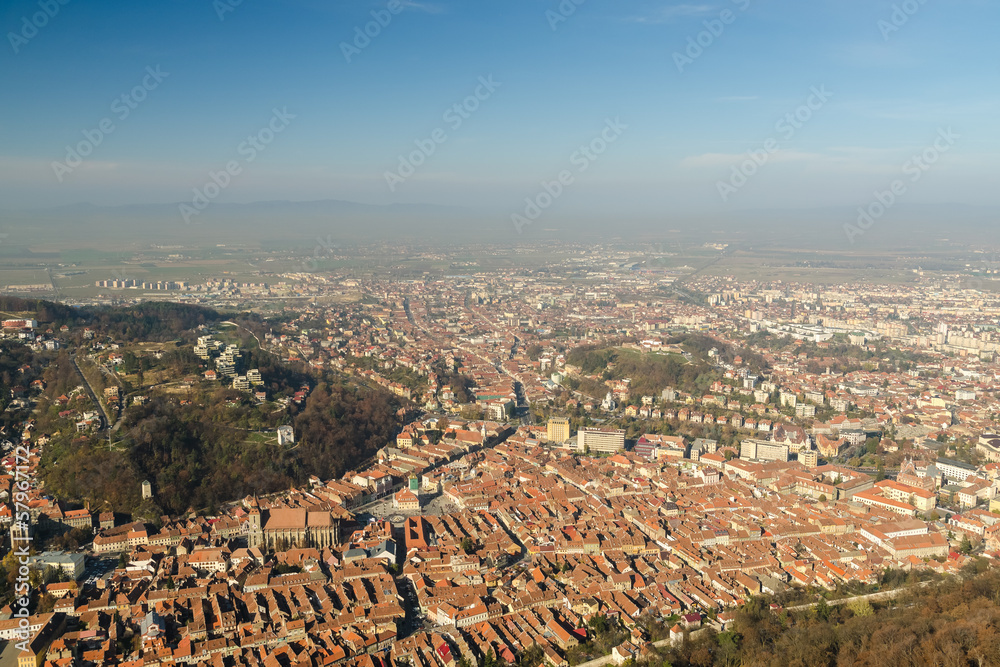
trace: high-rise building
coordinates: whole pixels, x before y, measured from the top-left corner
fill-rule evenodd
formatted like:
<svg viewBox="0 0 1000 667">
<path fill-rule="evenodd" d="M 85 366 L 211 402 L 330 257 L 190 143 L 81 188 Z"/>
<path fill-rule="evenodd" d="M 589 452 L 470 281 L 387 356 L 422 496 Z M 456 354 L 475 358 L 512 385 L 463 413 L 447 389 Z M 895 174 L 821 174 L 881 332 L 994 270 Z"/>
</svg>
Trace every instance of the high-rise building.
<svg viewBox="0 0 1000 667">
<path fill-rule="evenodd" d="M 818 466 L 818 451 L 810 449 L 806 450 L 804 449 L 798 453 L 798 461 L 807 467 L 813 468 Z"/>
<path fill-rule="evenodd" d="M 547 424 L 547 439 L 549 442 L 560 443 L 564 442 L 570 438 L 571 434 L 569 418 L 560 417 L 552 417 Z"/>
</svg>

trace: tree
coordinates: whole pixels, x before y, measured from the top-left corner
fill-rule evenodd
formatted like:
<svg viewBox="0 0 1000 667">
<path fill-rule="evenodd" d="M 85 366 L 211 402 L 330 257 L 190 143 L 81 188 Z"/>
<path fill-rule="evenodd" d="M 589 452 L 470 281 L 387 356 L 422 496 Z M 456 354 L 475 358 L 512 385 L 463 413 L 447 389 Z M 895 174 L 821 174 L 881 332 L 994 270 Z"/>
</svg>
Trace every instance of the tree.
<svg viewBox="0 0 1000 667">
<path fill-rule="evenodd" d="M 545 655 L 543 649 L 537 644 L 533 644 L 525 650 L 521 652 L 517 659 L 517 663 L 518 667 L 537 667 L 544 661 Z"/>
<path fill-rule="evenodd" d="M 473 553 L 475 546 L 471 539 L 467 536 L 464 536 L 460 542 L 460 547 L 464 553 L 469 554 Z"/>
<path fill-rule="evenodd" d="M 53 612 L 56 601 L 56 598 L 47 592 L 38 599 L 37 607 L 35 611 L 36 614 L 43 614 Z"/>
<path fill-rule="evenodd" d="M 860 598 L 851 601 L 847 606 L 849 610 L 853 612 L 855 616 L 862 617 L 872 616 L 874 613 L 874 609 L 867 599 Z"/>
<path fill-rule="evenodd" d="M 971 552 L 973 547 L 971 542 L 967 534 L 963 534 L 959 549 L 962 554 L 967 555 Z"/>
<path fill-rule="evenodd" d="M 607 617 L 604 615 L 594 615 L 587 624 L 596 633 L 600 634 L 606 632 L 609 628 L 609 623 Z"/>
<path fill-rule="evenodd" d="M 830 614 L 830 608 L 825 598 L 821 598 L 817 604 L 815 608 L 815 612 L 818 619 L 825 622 L 829 620 Z"/>
</svg>

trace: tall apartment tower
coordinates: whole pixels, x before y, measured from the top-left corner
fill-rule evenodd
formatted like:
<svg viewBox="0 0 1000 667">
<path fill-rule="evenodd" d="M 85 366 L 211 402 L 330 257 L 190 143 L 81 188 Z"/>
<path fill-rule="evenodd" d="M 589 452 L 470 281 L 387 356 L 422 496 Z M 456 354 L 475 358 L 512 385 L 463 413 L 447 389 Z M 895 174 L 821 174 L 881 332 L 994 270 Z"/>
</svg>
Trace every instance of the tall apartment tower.
<svg viewBox="0 0 1000 667">
<path fill-rule="evenodd" d="M 569 419 L 562 417 L 553 417 L 547 423 L 547 439 L 549 442 L 560 443 L 567 441 L 571 436 Z"/>
</svg>

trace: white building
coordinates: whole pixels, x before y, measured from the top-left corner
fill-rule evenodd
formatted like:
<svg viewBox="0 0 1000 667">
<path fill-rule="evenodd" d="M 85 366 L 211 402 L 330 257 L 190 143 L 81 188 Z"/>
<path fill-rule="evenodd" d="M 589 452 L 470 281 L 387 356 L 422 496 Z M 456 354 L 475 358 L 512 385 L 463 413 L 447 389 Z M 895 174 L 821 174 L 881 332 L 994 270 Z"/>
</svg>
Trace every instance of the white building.
<svg viewBox="0 0 1000 667">
<path fill-rule="evenodd" d="M 788 445 L 761 440 L 753 439 L 745 439 L 740 444 L 740 458 L 746 460 L 781 461 L 789 461 L 789 449 Z"/>
<path fill-rule="evenodd" d="M 963 481 L 968 477 L 976 474 L 976 468 L 969 464 L 951 459 L 939 458 L 935 463 L 938 472 L 944 475 L 947 479 L 955 481 Z"/>
<path fill-rule="evenodd" d="M 625 431 L 616 429 L 583 428 L 578 431 L 577 450 L 583 452 L 589 451 L 596 453 L 611 453 L 623 450 L 625 446 Z"/>
<path fill-rule="evenodd" d="M 76 580 L 83 574 L 85 567 L 85 555 L 81 553 L 71 553 L 60 551 L 49 551 L 29 558 L 29 566 L 42 571 L 48 568 L 61 571 L 71 580 Z"/>
</svg>

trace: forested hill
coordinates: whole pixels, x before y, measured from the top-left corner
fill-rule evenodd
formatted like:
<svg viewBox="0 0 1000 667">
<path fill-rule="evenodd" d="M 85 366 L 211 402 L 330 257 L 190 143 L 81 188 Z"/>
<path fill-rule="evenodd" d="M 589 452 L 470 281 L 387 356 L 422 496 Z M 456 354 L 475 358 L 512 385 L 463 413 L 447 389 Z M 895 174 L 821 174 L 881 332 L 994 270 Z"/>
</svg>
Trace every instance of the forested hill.
<svg viewBox="0 0 1000 667">
<path fill-rule="evenodd" d="M 742 362 L 756 371 L 766 367 L 766 362 L 758 355 L 746 350 L 737 350 L 712 338 L 698 334 L 688 334 L 666 340 L 665 344 L 678 346 L 687 354 L 688 358 L 678 354 L 644 353 L 632 348 L 602 345 L 580 346 L 570 351 L 566 359 L 569 364 L 579 367 L 584 375 L 598 375 L 603 380 L 617 380 L 629 378 L 631 382 L 630 388 L 636 395 L 658 395 L 665 387 L 673 387 L 690 393 L 703 392 L 720 376 L 709 357 L 709 351 L 715 349 L 716 361 L 732 363 L 736 356 L 742 356 Z M 579 389 L 593 396 L 602 396 L 605 388 L 597 382 L 582 382 Z"/>
<path fill-rule="evenodd" d="M 222 389 L 189 406 L 158 396 L 145 405 L 128 409 L 115 448 L 98 439 L 66 439 L 50 443 L 43 459 L 43 474 L 47 487 L 61 498 L 91 501 L 92 506 L 108 506 L 120 511 L 131 511 L 139 505 L 139 486 L 146 478 L 153 483 L 160 509 L 173 516 L 191 510 L 205 510 L 252 493 L 267 494 L 306 482 L 310 474 L 325 479 L 338 476 L 367 459 L 394 437 L 399 428 L 396 404 L 391 395 L 324 383 L 315 388 L 301 411 L 293 404 L 288 416 L 296 431 L 297 445 L 283 448 L 255 436 L 261 432 L 248 427 L 247 418 L 257 420 L 256 410 L 235 390 Z"/>
<path fill-rule="evenodd" d="M 58 325 L 75 323 L 81 312 L 76 309 L 62 304 L 39 299 L 31 299 L 9 296 L 0 296 L 0 311 L 12 316 L 17 315 L 30 319 L 34 319 L 41 323 L 50 323 Z"/>
<path fill-rule="evenodd" d="M 259 347 L 247 329 L 267 330 L 255 315 L 225 315 L 209 308 L 173 303 L 147 303 L 126 307 L 75 308 L 40 300 L 1 298 L 0 308 L 8 318 L 37 319 L 41 332 L 51 328 L 61 347 L 32 349 L 11 337 L 0 346 L 0 409 L 14 392 L 22 398 L 18 410 L 4 412 L 0 425 L 19 433 L 31 418 L 35 434 L 50 438 L 41 450 L 39 474 L 49 492 L 67 503 L 134 514 L 141 509 L 143 519 L 210 509 L 252 493 L 267 494 L 305 483 L 313 474 L 322 479 L 337 477 L 370 459 L 378 449 L 393 441 L 399 430 L 399 399 L 385 390 L 360 386 L 336 371 L 316 369 L 300 361 L 287 361 Z M 251 391 L 232 388 L 230 380 L 205 377 L 214 363 L 193 353 L 194 338 L 210 332 L 240 346 L 239 373 L 256 370 L 261 378 Z M 96 409 L 89 389 L 100 398 L 114 427 L 108 436 L 107 424 L 78 428 Z M 276 428 L 282 425 L 294 426 L 295 445 L 277 445 Z M 141 503 L 140 485 L 144 479 L 152 482 L 157 504 Z M 121 360 L 113 367 L 106 341 L 110 337 Z M 104 398 L 106 388 L 115 386 L 122 400 Z M 217 326 L 230 317 L 241 323 L 239 327 Z M 83 335 L 85 327 L 96 334 L 91 340 Z"/>
<path fill-rule="evenodd" d="M 128 340 L 163 341 L 175 339 L 201 325 L 209 325 L 223 321 L 225 317 L 214 310 L 194 305 L 163 302 L 150 302 L 124 307 L 94 307 L 76 308 L 48 301 L 13 297 L 0 297 L 0 310 L 11 315 L 37 320 L 40 327 L 57 329 L 65 324 L 73 328 L 89 327 L 105 335 Z"/>
<path fill-rule="evenodd" d="M 911 585 L 892 601 L 872 603 L 858 598 L 837 607 L 824 601 L 805 610 L 791 611 L 769 606 L 770 598 L 753 598 L 738 612 L 731 628 L 724 632 L 703 631 L 681 646 L 661 651 L 659 655 L 639 662 L 638 667 L 699 667 L 751 665 L 782 667 L 878 667 L 931 666 L 980 667 L 1000 664 L 1000 570 L 984 558 L 966 564 L 961 574 L 924 587 Z M 906 578 L 906 572 L 894 572 Z"/>
<path fill-rule="evenodd" d="M 0 429 L 5 435 L 10 427 L 17 421 L 18 415 L 7 410 L 17 386 L 22 388 L 37 376 L 37 367 L 32 367 L 33 356 L 30 349 L 14 341 L 2 340 L 0 344 Z M 29 369 L 28 373 L 23 372 L 25 368 Z"/>
<path fill-rule="evenodd" d="M 566 359 L 569 364 L 579 367 L 585 375 L 595 374 L 602 380 L 619 380 L 627 378 L 632 381 L 630 387 L 637 395 L 658 395 L 665 387 L 672 387 L 691 392 L 705 391 L 717 377 L 708 364 L 700 360 L 689 363 L 683 356 L 639 352 L 633 349 L 617 347 L 586 346 L 573 349 Z M 607 388 L 596 382 L 581 384 L 581 390 L 590 395 L 600 397 Z"/>
</svg>

